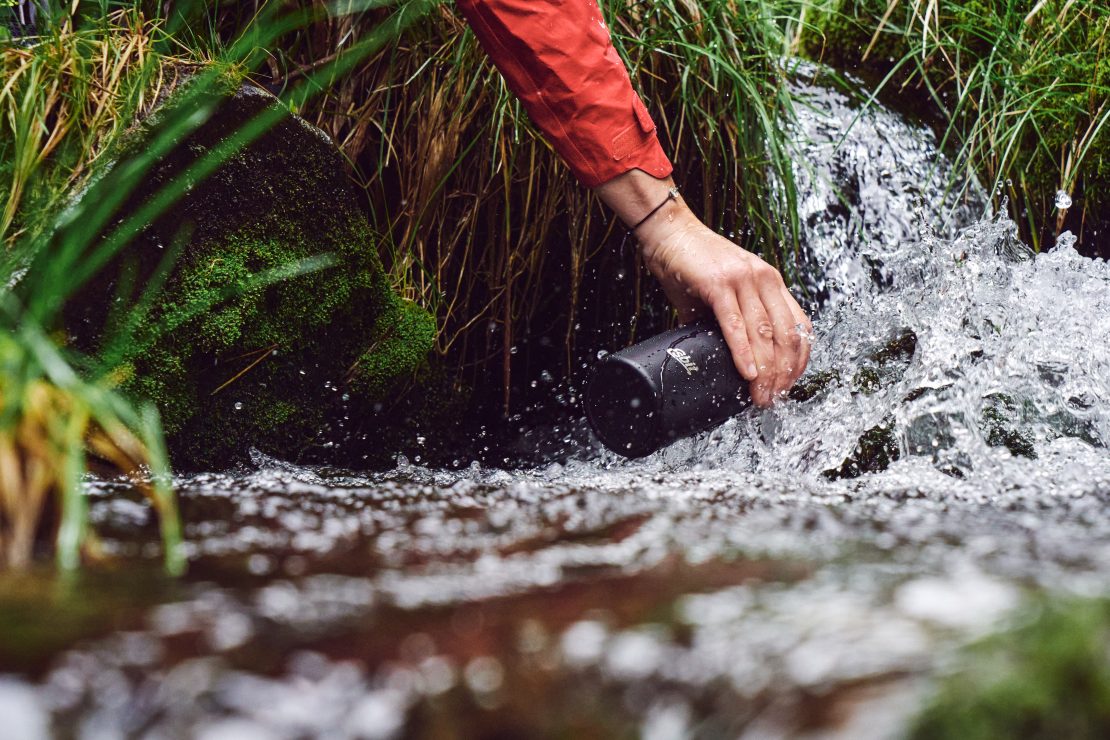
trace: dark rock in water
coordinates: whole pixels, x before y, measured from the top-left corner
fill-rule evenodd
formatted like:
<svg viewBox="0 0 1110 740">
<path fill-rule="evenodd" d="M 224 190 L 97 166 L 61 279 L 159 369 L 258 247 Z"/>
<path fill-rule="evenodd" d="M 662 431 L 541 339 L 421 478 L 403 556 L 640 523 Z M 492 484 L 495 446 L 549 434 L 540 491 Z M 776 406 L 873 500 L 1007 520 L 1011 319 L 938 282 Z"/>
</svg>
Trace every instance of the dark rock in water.
<svg viewBox="0 0 1110 740">
<path fill-rule="evenodd" d="M 839 466 L 822 472 L 830 480 L 851 478 L 884 470 L 903 454 L 898 432 L 900 431 L 908 455 L 932 457 L 939 470 L 961 478 L 966 460 L 951 451 L 956 447 L 951 431 L 953 421 L 942 414 L 927 413 L 919 416 L 906 428 L 899 429 L 894 416 L 890 415 L 863 433 L 852 451 Z M 916 352 L 917 338 L 912 330 L 905 329 L 859 358 L 858 367 L 848 386 L 853 394 L 871 395 L 901 382 Z M 1037 416 L 1036 411 L 1022 408 L 1010 397 L 994 394 L 983 399 L 979 422 L 980 432 L 991 447 L 1005 447 L 1015 456 L 1037 458 L 1032 442 L 1033 433 L 1024 422 L 1027 416 Z M 833 369 L 802 377 L 790 394 L 792 400 L 803 402 L 815 398 L 831 387 L 842 382 L 840 374 Z M 903 403 L 913 402 L 944 389 L 922 387 L 913 389 L 903 399 Z M 1085 439 L 1080 423 L 1073 423 L 1068 428 L 1073 435 Z"/>
<path fill-rule="evenodd" d="M 865 473 L 879 472 L 886 469 L 891 463 L 899 458 L 900 451 L 893 434 L 894 420 L 888 417 L 880 424 L 866 431 L 860 438 L 856 447 L 838 469 L 825 471 L 823 475 L 829 480 L 855 478 Z"/>
<path fill-rule="evenodd" d="M 139 337 L 160 327 L 175 327 L 136 356 L 124 356 L 126 390 L 155 401 L 162 412 L 176 466 L 227 465 L 255 446 L 277 456 L 301 460 L 323 459 L 343 445 L 345 458 L 379 463 L 393 454 L 396 435 L 413 414 L 437 413 L 444 400 L 429 393 L 401 393 L 419 374 L 428 388 L 432 374 L 426 360 L 435 338 L 435 321 L 423 308 L 395 296 L 378 256 L 378 243 L 347 179 L 340 151 L 324 133 L 283 109 L 275 126 L 225 159 L 215 172 L 197 183 L 125 248 L 110 283 L 96 284 L 67 322 L 97 335 L 108 328 L 104 300 L 117 293 L 132 301 L 179 243 L 182 249 Z M 201 158 L 223 147 L 246 124 L 282 105 L 266 91 L 228 79 L 213 106 L 215 113 L 157 164 L 127 201 L 117 223 Z M 256 275 L 318 255 L 330 255 L 335 263 L 321 270 L 260 287 Z M 155 114 L 128 137 L 115 161 L 122 162 L 152 141 L 162 114 Z M 187 92 L 199 76 L 172 92 L 161 109 L 197 104 Z"/>
<path fill-rule="evenodd" d="M 984 399 L 981 420 L 981 431 L 991 447 L 1005 447 L 1015 456 L 1037 459 L 1037 455 L 1031 441 L 1017 430 L 1015 422 L 1018 416 L 1018 410 L 1013 399 L 1002 394 L 993 394 Z"/>
<path fill-rule="evenodd" d="M 911 329 L 904 329 L 868 353 L 859 362 L 858 369 L 850 381 L 852 394 L 870 395 L 901 380 L 913 357 L 918 339 Z M 888 417 L 881 423 L 863 433 L 854 449 L 838 468 L 824 471 L 823 475 L 830 479 L 853 478 L 865 473 L 882 471 L 900 456 L 899 447 L 893 433 L 894 417 Z M 833 369 L 803 377 L 789 394 L 794 401 L 808 401 L 841 381 L 840 374 Z"/>
</svg>

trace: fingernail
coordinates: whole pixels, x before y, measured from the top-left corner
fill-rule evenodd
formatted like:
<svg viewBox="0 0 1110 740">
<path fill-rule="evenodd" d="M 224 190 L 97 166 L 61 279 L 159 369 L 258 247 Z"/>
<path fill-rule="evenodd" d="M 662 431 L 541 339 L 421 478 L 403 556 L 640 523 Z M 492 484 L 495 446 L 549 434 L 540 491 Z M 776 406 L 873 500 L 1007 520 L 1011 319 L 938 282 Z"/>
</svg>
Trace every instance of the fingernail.
<svg viewBox="0 0 1110 740">
<path fill-rule="evenodd" d="M 745 370 L 750 379 L 754 380 L 758 375 L 756 367 L 754 363 L 750 363 L 746 365 Z"/>
</svg>

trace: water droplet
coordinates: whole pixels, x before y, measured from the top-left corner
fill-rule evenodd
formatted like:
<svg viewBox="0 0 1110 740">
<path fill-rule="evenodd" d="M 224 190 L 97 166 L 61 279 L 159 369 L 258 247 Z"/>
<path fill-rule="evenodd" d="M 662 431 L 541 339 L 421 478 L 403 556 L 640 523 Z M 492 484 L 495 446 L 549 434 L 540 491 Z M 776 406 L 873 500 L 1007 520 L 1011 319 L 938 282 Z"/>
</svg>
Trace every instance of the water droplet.
<svg viewBox="0 0 1110 740">
<path fill-rule="evenodd" d="M 1055 204 L 1056 208 L 1062 210 L 1070 208 L 1073 202 L 1068 193 L 1063 190 L 1057 190 L 1055 197 Z"/>
<path fill-rule="evenodd" d="M 234 409 L 237 410 L 242 410 L 243 406 L 242 402 L 238 401 L 234 403 Z"/>
</svg>

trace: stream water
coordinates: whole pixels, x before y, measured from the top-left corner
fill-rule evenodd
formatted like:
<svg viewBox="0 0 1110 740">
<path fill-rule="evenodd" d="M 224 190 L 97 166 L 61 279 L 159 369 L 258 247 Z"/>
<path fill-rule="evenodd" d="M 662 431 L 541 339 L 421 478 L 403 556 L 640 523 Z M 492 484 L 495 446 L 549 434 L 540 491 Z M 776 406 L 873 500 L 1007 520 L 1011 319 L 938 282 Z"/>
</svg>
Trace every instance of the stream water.
<svg viewBox="0 0 1110 740">
<path fill-rule="evenodd" d="M 1034 257 L 1016 239 L 1012 222 L 985 214 L 981 192 L 946 193 L 947 167 L 929 131 L 877 106 L 864 111 L 845 93 L 799 82 L 797 132 L 807 254 L 822 275 L 809 288 L 823 300 L 809 377 L 824 379 L 811 398 L 741 415 L 719 429 L 636 461 L 624 461 L 574 432 L 575 452 L 541 466 L 430 468 L 405 460 L 381 475 L 292 466 L 255 451 L 249 468 L 179 481 L 191 571 L 177 582 L 158 575 L 152 512 L 121 483 L 92 482 L 92 516 L 107 551 L 148 562 L 61 579 L 44 572 L 0 579 L 0 714 L 11 737 L 36 738 L 53 731 L 82 738 L 517 737 L 559 735 L 570 737 L 897 737 L 961 645 L 1007 622 L 1033 594 L 1103 594 L 1110 590 L 1110 321 L 1110 266 L 1077 255 L 1066 233 L 1052 250 Z M 867 435 L 880 437 L 890 463 L 843 464 Z M 895 358 L 881 348 L 906 335 L 916 340 Z"/>
</svg>

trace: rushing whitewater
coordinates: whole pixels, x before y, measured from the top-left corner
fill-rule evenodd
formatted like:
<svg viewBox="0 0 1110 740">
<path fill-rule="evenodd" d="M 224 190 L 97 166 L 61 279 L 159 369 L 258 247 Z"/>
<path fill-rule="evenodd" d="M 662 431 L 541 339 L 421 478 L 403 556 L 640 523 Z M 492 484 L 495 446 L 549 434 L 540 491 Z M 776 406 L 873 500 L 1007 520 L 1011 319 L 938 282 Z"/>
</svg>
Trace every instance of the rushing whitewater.
<svg viewBox="0 0 1110 740">
<path fill-rule="evenodd" d="M 999 624 L 1029 592 L 1106 594 L 1110 584 L 1110 266 L 1078 255 L 1068 233 L 1047 253 L 1033 255 L 1015 239 L 1015 226 L 1003 216 L 983 216 L 983 194 L 947 192 L 948 168 L 929 133 L 878 107 L 862 112 L 845 94 L 798 83 L 799 178 L 808 259 L 824 268 L 809 289 L 822 298 L 805 398 L 745 413 L 717 429 L 634 462 L 605 453 L 586 439 L 571 457 L 528 469 L 434 469 L 403 461 L 386 474 L 366 475 L 290 466 L 257 453 L 253 470 L 181 480 L 192 576 L 182 584 L 153 591 L 149 603 L 119 602 L 131 583 L 94 583 L 56 613 L 89 619 L 91 640 L 67 642 L 0 683 L 0 714 L 31 737 L 52 722 L 77 727 L 81 736 L 360 737 L 431 734 L 439 722 L 535 734 L 583 728 L 636 729 L 648 737 L 776 737 L 825 728 L 855 738 L 895 734 L 922 699 L 925 682 L 963 642 Z M 149 510 L 105 482 L 92 485 L 92 515 L 108 551 L 142 556 L 153 541 Z"/>
</svg>

